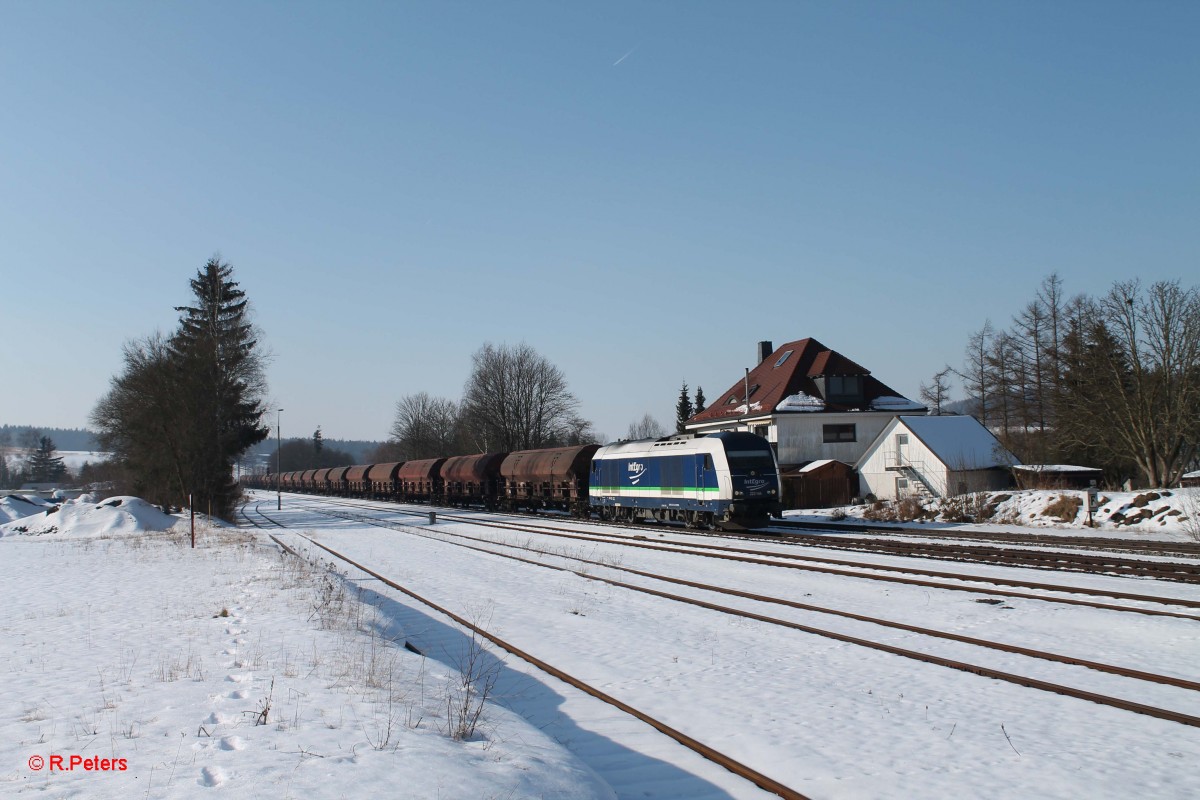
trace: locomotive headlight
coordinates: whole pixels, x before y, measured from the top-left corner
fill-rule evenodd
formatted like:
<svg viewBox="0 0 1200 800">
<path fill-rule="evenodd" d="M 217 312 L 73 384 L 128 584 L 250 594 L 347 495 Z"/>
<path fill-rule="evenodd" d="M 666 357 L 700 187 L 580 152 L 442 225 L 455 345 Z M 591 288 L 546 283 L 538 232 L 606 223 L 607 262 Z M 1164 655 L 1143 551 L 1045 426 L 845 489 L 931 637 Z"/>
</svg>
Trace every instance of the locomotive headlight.
<svg viewBox="0 0 1200 800">
<path fill-rule="evenodd" d="M 743 493 L 739 490 L 735 490 L 733 494 L 734 494 L 735 497 L 741 497 Z"/>
</svg>

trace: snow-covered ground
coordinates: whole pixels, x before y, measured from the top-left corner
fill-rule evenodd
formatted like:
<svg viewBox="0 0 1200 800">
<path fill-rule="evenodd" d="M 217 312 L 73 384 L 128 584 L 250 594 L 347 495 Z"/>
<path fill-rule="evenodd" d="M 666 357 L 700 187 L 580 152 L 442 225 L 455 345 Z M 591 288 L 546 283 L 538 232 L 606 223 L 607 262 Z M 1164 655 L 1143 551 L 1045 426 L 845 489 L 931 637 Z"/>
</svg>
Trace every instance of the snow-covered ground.
<svg viewBox="0 0 1200 800">
<path fill-rule="evenodd" d="M 486 734 L 457 740 L 447 731 L 447 700 L 453 698 L 459 675 L 443 663 L 405 650 L 385 613 L 355 595 L 355 585 L 280 556 L 277 546 L 236 529 L 203 527 L 194 551 L 184 529 L 160 530 L 177 522 L 134 498 L 114 498 L 104 503 L 67 502 L 55 514 L 30 516 L 0 528 L 0 607 L 3 611 L 0 663 L 6 686 L 0 701 L 0 794 L 63 798 L 178 798 L 206 796 L 212 788 L 229 797 L 330 798 L 360 797 L 457 798 L 523 797 L 609 798 L 613 792 L 578 758 L 518 716 L 496 705 L 486 710 Z"/>
<path fill-rule="evenodd" d="M 1168 490 L 1144 490 L 1129 492 L 1100 492 L 1089 524 L 1085 490 L 1031 490 L 982 493 L 966 502 L 969 511 L 986 510 L 979 522 L 951 522 L 963 509 L 964 500 L 919 502 L 923 510 L 921 517 L 912 521 L 913 525 L 937 524 L 941 527 L 1014 532 L 1035 530 L 1040 536 L 1058 531 L 1075 535 L 1100 536 L 1200 542 L 1200 487 Z M 832 515 L 857 523 L 873 517 L 892 523 L 896 503 L 883 503 L 881 509 L 868 504 L 837 509 L 789 510 L 783 515 L 790 520 L 829 522 Z"/>
<path fill-rule="evenodd" d="M 49 797 L 195 797 L 216 789 L 229 796 L 493 798 L 755 798 L 766 794 L 643 725 L 490 646 L 475 651 L 471 637 L 437 614 L 351 569 L 332 574 L 283 556 L 261 531 L 204 527 L 194 551 L 181 530 L 152 531 L 175 521 L 129 497 L 117 503 L 74 502 L 0 526 L 0 595 L 7 690 L 0 702 L 0 794 L 39 792 Z M 1200 730 L 694 607 L 449 545 L 448 533 L 480 534 L 477 525 L 411 518 L 404 532 L 326 517 L 312 498 L 287 496 L 279 513 L 272 493 L 261 508 L 289 528 L 276 533 L 291 545 L 319 554 L 300 533 L 334 547 L 539 656 L 815 798 L 1200 796 Z M 603 577 L 654 585 L 617 568 L 667 572 L 825 606 L 1199 680 L 1200 623 L 1015 599 L 997 605 L 960 593 L 593 544 L 558 545 L 540 561 L 569 567 Z M 997 653 L 987 664 L 1200 716 L 1199 694 Z M 914 635 L 695 591 L 696 598 L 913 648 L 934 647 Z M 496 683 L 477 730 L 463 741 L 452 737 L 455 692 L 472 653 Z M 1195 586 L 1075 575 L 1053 580 L 1200 599 Z M 125 760 L 115 772 L 49 770 L 51 756 Z M 963 645 L 936 645 L 939 651 L 968 660 L 985 657 Z M 495 543 L 528 543 L 532 534 L 490 531 Z"/>
</svg>

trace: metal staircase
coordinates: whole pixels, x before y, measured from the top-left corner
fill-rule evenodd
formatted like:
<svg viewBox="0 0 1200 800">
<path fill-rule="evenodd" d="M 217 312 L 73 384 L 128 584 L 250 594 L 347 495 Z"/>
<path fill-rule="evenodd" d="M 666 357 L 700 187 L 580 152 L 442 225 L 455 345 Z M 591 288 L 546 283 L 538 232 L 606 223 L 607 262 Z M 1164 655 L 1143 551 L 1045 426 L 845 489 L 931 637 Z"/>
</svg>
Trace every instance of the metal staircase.
<svg viewBox="0 0 1200 800">
<path fill-rule="evenodd" d="M 899 475 L 908 479 L 908 496 L 939 498 L 943 496 L 926 476 L 923 462 L 910 460 L 899 450 L 889 450 L 884 453 L 885 470 Z"/>
</svg>

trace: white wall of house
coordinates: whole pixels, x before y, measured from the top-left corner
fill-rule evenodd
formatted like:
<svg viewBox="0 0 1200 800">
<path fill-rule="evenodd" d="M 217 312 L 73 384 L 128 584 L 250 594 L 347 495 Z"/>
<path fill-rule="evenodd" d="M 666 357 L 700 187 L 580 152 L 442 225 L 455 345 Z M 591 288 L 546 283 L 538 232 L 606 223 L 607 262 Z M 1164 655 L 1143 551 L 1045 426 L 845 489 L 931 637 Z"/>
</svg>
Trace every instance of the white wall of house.
<svg viewBox="0 0 1200 800">
<path fill-rule="evenodd" d="M 810 413 L 779 413 L 762 417 L 752 417 L 747 420 L 732 419 L 695 427 L 696 433 L 706 433 L 721 430 L 746 430 L 762 434 L 777 447 L 777 459 L 780 465 L 794 465 L 822 459 L 830 459 L 852 464 L 859 460 L 882 429 L 897 417 L 894 412 L 854 412 L 838 413 L 814 412 Z M 825 426 L 853 426 L 853 441 L 825 442 Z"/>
<path fill-rule="evenodd" d="M 1000 490 L 1009 486 L 1011 482 L 1009 474 L 1001 469 L 951 469 L 897 417 L 882 429 L 880 436 L 869 448 L 857 465 L 861 495 L 871 494 L 881 499 L 895 500 L 907 495 L 925 493 L 938 497 L 949 497 L 971 492 Z"/>
<path fill-rule="evenodd" d="M 840 413 L 823 413 L 798 413 L 777 415 L 775 419 L 778 462 L 782 465 L 796 464 L 823 459 L 832 459 L 853 465 L 861 457 L 880 432 L 896 416 L 891 413 L 854 412 Z M 826 425 L 854 426 L 854 441 L 824 442 Z"/>
</svg>

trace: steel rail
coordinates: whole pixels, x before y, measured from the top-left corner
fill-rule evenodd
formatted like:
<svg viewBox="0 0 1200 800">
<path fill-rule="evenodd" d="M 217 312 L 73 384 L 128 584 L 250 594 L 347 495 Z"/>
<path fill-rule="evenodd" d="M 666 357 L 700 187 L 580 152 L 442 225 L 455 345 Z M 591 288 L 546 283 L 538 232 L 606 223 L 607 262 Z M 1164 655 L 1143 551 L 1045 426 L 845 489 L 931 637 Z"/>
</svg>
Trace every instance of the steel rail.
<svg viewBox="0 0 1200 800">
<path fill-rule="evenodd" d="M 1161 552 L 1200 557 L 1200 543 L 1184 542 L 1149 541 L 1072 535 L 1059 536 L 965 529 L 928 528 L 917 526 L 882 523 L 820 522 L 801 521 L 785 519 L 771 521 L 768 530 L 776 530 L 784 535 L 805 537 L 805 534 L 791 532 L 808 530 L 852 534 L 871 534 L 960 539 L 1043 545 L 1051 547 L 1069 546 L 1132 552 Z"/>
<path fill-rule="evenodd" d="M 678 544 L 670 547 L 652 543 L 642 537 L 606 538 L 608 534 L 591 534 L 543 526 L 529 526 L 487 521 L 447 513 L 442 519 L 502 529 L 591 542 L 595 542 L 782 568 L 870 580 L 1012 598 L 1028 599 L 1153 616 L 1162 616 L 1200 621 L 1200 616 L 1180 612 L 1034 594 L 1026 592 L 984 588 L 944 582 L 794 563 L 798 560 L 849 565 L 862 570 L 880 570 L 926 574 L 959 580 L 1038 589 L 1045 591 L 1108 596 L 1166 605 L 1177 605 L 1190 608 L 1200 606 L 1200 602 L 1178 599 L 1030 582 L 1011 581 L 989 577 L 910 569 L 828 559 L 768 551 L 746 551 L 718 546 Z M 331 504 L 361 507 L 357 504 L 344 501 L 314 498 L 308 502 L 319 505 Z M 388 509 L 389 512 L 415 516 L 428 516 L 421 512 Z M 721 552 L 729 550 L 733 553 L 744 552 L 760 556 L 753 558 Z M 786 559 L 781 561 L 763 560 L 763 556 Z M 701 550 L 684 549 L 701 546 Z M 332 511 L 320 512 L 337 516 Z M 342 518 L 353 519 L 353 514 Z"/>
<path fill-rule="evenodd" d="M 439 605 L 335 550 L 301 533 L 292 532 L 296 535 L 394 589 L 433 609 L 506 651 L 524 660 L 556 678 L 636 718 L 714 763 L 768 791 L 788 800 L 810 800 L 807 796 L 726 755 L 622 701 L 592 686 L 539 658 L 507 642 L 450 610 Z"/>
<path fill-rule="evenodd" d="M 461 542 L 449 542 L 440 537 L 450 537 L 483 544 L 520 550 L 691 588 L 817 613 L 825 614 L 918 634 L 1053 662 L 1082 667 L 1101 672 L 1200 692 L 1200 682 L 1092 661 L 1085 659 L 952 633 L 821 606 L 673 577 L 571 555 L 555 553 L 523 545 L 483 540 L 465 534 L 442 531 L 436 535 L 425 533 L 420 528 L 364 517 L 357 521 L 384 526 L 424 538 L 515 561 L 552 570 L 566 572 L 585 579 L 640 591 L 654 591 L 633 585 L 600 577 L 594 574 L 546 563 Z M 765 617 L 759 620 L 790 626 L 786 621 Z M 721 611 L 740 613 L 720 606 Z"/>
<path fill-rule="evenodd" d="M 769 624 L 773 624 L 826 638 L 1030 688 L 1036 689 L 1185 725 L 1200 728 L 1200 717 L 1034 678 L 1008 673 L 1001 670 L 873 641 L 863 638 L 745 611 L 632 584 L 593 576 L 582 576 L 611 585 L 686 604 Z M 386 584 L 451 618 L 501 647 L 590 694 L 634 715 L 692 749 L 737 774 L 741 773 L 690 744 L 712 750 L 686 735 L 581 682 L 510 645 L 450 611 L 443 608 L 333 549 L 303 534 L 295 533 L 315 546 L 350 564 Z M 787 789 L 771 779 L 761 776 L 774 785 Z M 720 758 L 728 758 L 715 751 L 711 751 Z M 554 569 L 579 574 L 564 568 Z M 769 788 L 758 781 L 753 781 L 761 787 Z"/>
</svg>

